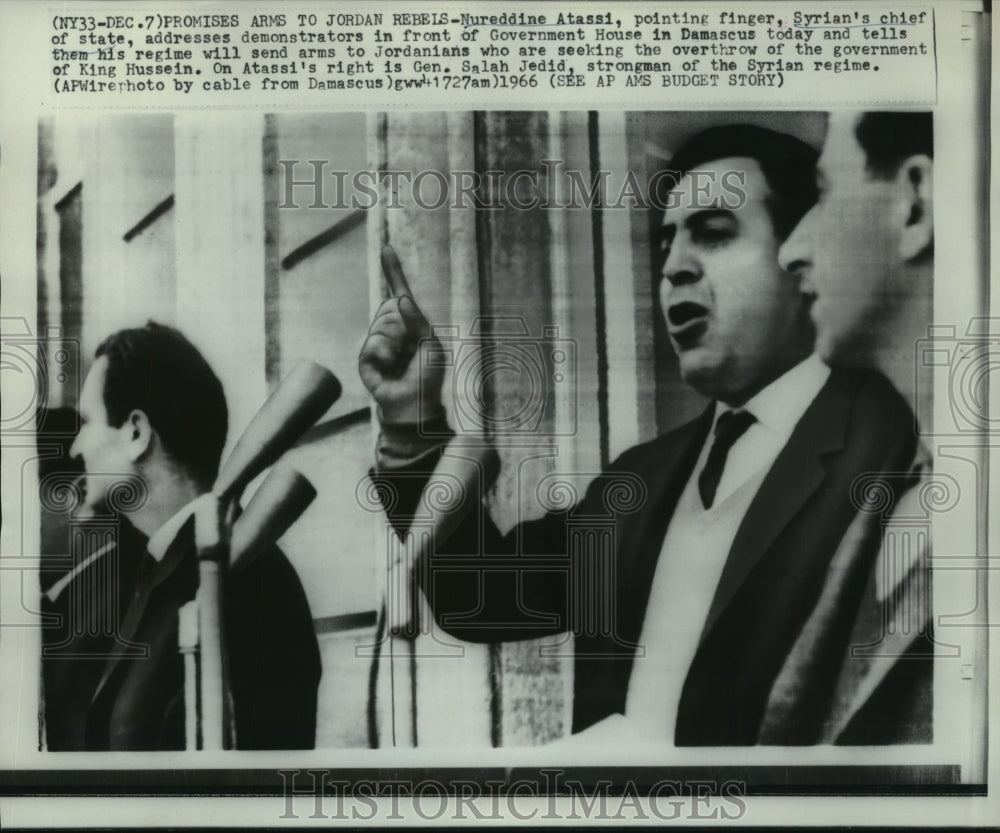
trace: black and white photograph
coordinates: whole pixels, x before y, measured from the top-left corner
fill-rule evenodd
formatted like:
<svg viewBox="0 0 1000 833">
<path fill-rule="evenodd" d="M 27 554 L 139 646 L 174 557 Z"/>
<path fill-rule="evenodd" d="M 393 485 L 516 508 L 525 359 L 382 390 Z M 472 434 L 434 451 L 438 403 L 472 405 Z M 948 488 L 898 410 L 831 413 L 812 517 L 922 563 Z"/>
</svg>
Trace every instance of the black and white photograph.
<svg viewBox="0 0 1000 833">
<path fill-rule="evenodd" d="M 927 104 L 828 102 L 819 94 L 813 106 L 515 107 L 347 107 L 49 108 L 32 120 L 34 199 L 18 204 L 35 261 L 15 274 L 34 306 L 3 309 L 5 518 L 16 517 L 19 553 L 4 551 L 5 605 L 18 598 L 17 633 L 16 755 L 5 795 L 244 797 L 271 805 L 259 823 L 288 825 L 299 819 L 392 820 L 378 796 L 437 806 L 459 797 L 494 807 L 493 821 L 523 821 L 529 799 L 570 801 L 542 818 L 624 821 L 642 800 L 652 821 L 754 822 L 755 796 L 819 801 L 878 796 L 905 802 L 988 794 L 989 705 L 991 401 L 1000 319 L 990 317 L 987 134 L 971 142 L 983 152 L 952 179 L 954 116 Z"/>
<path fill-rule="evenodd" d="M 47 750 L 286 749 L 397 745 L 663 744 L 667 747 L 931 744 L 934 740 L 934 662 L 948 647 L 933 627 L 928 504 L 949 483 L 936 481 L 923 437 L 932 412 L 931 364 L 915 364 L 911 350 L 933 321 L 933 117 L 927 111 L 844 113 L 659 113 L 281 114 L 217 119 L 137 116 L 39 123 L 39 332 L 62 331 L 47 355 L 76 354 L 39 417 L 39 437 L 59 439 L 40 484 L 48 551 L 43 596 L 65 627 L 44 629 L 41 741 Z M 230 544 L 211 575 L 219 600 L 203 596 L 205 549 Z M 211 681 L 201 640 L 213 639 L 221 664 Z M 191 702 L 186 673 L 208 686 Z"/>
</svg>

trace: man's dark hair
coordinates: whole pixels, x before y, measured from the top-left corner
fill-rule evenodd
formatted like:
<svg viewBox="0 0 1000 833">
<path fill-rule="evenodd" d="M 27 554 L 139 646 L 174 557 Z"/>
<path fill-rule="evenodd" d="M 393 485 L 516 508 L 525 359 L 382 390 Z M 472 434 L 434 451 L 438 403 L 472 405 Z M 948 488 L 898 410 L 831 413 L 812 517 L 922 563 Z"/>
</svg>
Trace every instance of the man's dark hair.
<svg viewBox="0 0 1000 833">
<path fill-rule="evenodd" d="M 672 188 L 681 178 L 701 165 L 729 157 L 746 157 L 754 159 L 759 165 L 770 190 L 766 203 L 778 240 L 784 240 L 817 200 L 815 169 L 819 152 L 803 141 L 790 135 L 755 125 L 738 124 L 712 127 L 702 131 L 689 138 L 674 155 L 668 167 L 671 175 L 666 186 Z"/>
<path fill-rule="evenodd" d="M 217 474 L 227 432 L 228 410 L 221 382 L 198 350 L 176 329 L 150 321 L 144 327 L 118 331 L 103 341 L 97 349 L 95 356 L 108 358 L 103 395 L 109 425 L 120 427 L 134 409 L 144 412 L 169 456 L 188 471 L 206 488 L 212 484 Z"/>
<path fill-rule="evenodd" d="M 933 121 L 931 112 L 865 112 L 860 116 L 855 127 L 855 136 L 866 156 L 866 167 L 871 176 L 880 179 L 894 178 L 904 160 L 915 155 L 926 155 L 933 159 Z"/>
</svg>

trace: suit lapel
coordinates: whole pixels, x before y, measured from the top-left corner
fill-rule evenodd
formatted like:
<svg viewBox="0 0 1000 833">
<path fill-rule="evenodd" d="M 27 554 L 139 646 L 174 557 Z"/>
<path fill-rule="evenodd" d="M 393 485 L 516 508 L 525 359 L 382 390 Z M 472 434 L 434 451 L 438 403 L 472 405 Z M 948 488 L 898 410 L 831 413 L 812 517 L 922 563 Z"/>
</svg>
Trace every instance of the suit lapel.
<svg viewBox="0 0 1000 833">
<path fill-rule="evenodd" d="M 148 603 L 154 589 L 172 575 L 183 561 L 185 556 L 190 550 L 193 539 L 193 519 L 182 527 L 160 562 L 146 565 L 140 570 L 135 593 L 120 625 L 121 638 L 115 641 L 111 653 L 91 702 L 97 700 L 125 654 L 125 649 L 133 644 Z M 142 558 L 152 560 L 148 552 L 144 552 Z"/>
<path fill-rule="evenodd" d="M 750 573 L 787 525 L 806 504 L 826 479 L 827 470 L 822 457 L 843 449 L 852 399 L 843 392 L 849 383 L 849 379 L 835 370 L 802 417 L 762 483 L 739 527 L 712 602 L 701 637 L 703 643 Z"/>
</svg>

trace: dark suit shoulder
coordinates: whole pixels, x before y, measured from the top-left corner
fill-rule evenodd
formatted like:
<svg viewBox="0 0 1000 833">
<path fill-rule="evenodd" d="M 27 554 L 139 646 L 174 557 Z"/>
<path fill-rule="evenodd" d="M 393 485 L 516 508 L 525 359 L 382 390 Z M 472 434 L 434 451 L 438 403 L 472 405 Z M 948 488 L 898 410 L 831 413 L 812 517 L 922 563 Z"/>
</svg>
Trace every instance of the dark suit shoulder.
<svg viewBox="0 0 1000 833">
<path fill-rule="evenodd" d="M 829 384 L 838 384 L 850 388 L 854 391 L 855 403 L 854 408 L 855 412 L 863 415 L 868 413 L 877 414 L 887 418 L 912 420 L 913 416 L 911 408 L 905 399 L 882 373 L 873 370 L 856 368 L 838 368 L 832 370 Z"/>
<path fill-rule="evenodd" d="M 907 401 L 882 374 L 876 371 L 863 369 L 834 369 L 828 384 L 841 389 L 850 396 L 846 430 L 850 439 L 854 441 L 862 441 L 866 445 L 882 445 L 895 448 L 906 447 L 906 455 L 916 448 L 916 435 L 914 415 Z"/>
</svg>

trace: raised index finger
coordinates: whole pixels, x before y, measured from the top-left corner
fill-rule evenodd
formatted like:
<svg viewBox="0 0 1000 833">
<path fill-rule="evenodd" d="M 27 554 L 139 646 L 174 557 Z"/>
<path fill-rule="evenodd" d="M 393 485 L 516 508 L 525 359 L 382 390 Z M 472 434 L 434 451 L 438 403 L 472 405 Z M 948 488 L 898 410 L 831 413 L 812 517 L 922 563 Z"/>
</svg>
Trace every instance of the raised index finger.
<svg viewBox="0 0 1000 833">
<path fill-rule="evenodd" d="M 392 246 L 387 244 L 381 249 L 381 266 L 391 294 L 395 297 L 408 296 L 412 298 L 412 293 L 406 279 L 399 259 Z"/>
</svg>

